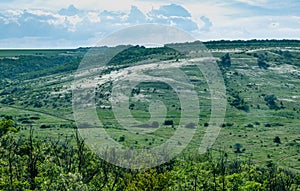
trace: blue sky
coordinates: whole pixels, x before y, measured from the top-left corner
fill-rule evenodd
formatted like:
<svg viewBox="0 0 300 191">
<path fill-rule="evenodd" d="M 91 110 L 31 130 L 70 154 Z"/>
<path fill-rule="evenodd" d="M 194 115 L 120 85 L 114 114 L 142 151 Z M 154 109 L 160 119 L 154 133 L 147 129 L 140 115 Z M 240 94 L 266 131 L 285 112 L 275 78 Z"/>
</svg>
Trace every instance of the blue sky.
<svg viewBox="0 0 300 191">
<path fill-rule="evenodd" d="M 67 0 L 63 1 L 55 0 L 48 1 L 40 0 L 0 0 L 0 48 L 66 48 L 84 46 L 91 46 L 97 43 L 97 41 L 115 31 L 134 25 L 148 23 L 157 23 L 176 27 L 189 33 L 195 38 L 203 41 L 225 39 L 300 39 L 300 0 L 293 0 L 280 1 L 274 0 L 231 0 L 226 1 L 214 0 L 209 1 L 203 0 L 170 1 L 168 0 L 124 0 L 120 1 L 114 0 L 89 0 L 81 1 Z"/>
</svg>

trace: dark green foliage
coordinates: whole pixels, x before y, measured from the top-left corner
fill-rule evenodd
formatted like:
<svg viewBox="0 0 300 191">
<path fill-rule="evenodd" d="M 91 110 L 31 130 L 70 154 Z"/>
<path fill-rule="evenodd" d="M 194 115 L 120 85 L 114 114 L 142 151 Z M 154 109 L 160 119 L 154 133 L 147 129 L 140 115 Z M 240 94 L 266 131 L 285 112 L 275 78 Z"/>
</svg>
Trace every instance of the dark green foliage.
<svg viewBox="0 0 300 191">
<path fill-rule="evenodd" d="M 144 46 L 140 46 L 136 45 L 138 46 L 133 46 L 127 49 L 126 49 L 115 56 L 109 61 L 108 65 L 119 65 L 123 64 L 136 63 L 136 62 L 154 58 L 154 57 L 158 58 L 160 57 L 165 60 L 176 59 L 177 59 L 182 55 L 177 51 L 168 47 L 150 48 L 145 48 Z"/>
<path fill-rule="evenodd" d="M 221 64 L 225 67 L 230 67 L 231 65 L 231 60 L 230 55 L 231 54 L 227 53 L 221 57 Z"/>
<path fill-rule="evenodd" d="M 0 120 L 0 137 L 4 135 L 8 132 L 18 132 L 20 128 L 15 125 L 14 121 L 10 119 L 4 119 L 6 118 Z"/>
<path fill-rule="evenodd" d="M 255 126 L 253 124 L 249 124 L 245 127 L 252 128 Z"/>
<path fill-rule="evenodd" d="M 241 149 L 243 146 L 242 144 L 238 143 L 237 142 L 234 146 L 235 149 L 237 149 L 233 152 L 237 153 L 241 153 L 242 152 Z"/>
<path fill-rule="evenodd" d="M 55 56 L 36 56 L 30 55 L 25 56 L 21 55 L 16 59 L 6 58 L 0 60 L 0 70 L 2 71 L 0 77 L 3 78 L 7 78 L 12 79 L 18 76 L 18 78 L 27 78 L 25 79 L 35 78 L 44 75 L 49 75 L 55 73 L 68 71 L 77 69 L 79 63 L 81 59 L 80 57 L 76 57 L 68 55 L 64 56 L 57 55 Z"/>
<path fill-rule="evenodd" d="M 238 159 L 230 160 L 226 152 L 220 151 L 217 157 L 213 157 L 210 152 L 204 155 L 192 154 L 181 157 L 159 166 L 150 169 L 134 170 L 124 169 L 113 165 L 98 157 L 86 147 L 83 140 L 79 137 L 77 133 L 72 137 L 64 139 L 34 139 L 34 132 L 32 128 L 29 135 L 25 137 L 8 135 L 0 138 L 1 145 L 0 150 L 0 161 L 2 165 L 0 169 L 0 175 L 1 179 L 0 186 L 0 190 L 171 190 L 262 190 L 299 190 L 300 180 L 299 174 L 286 170 L 278 168 L 274 163 L 269 162 L 266 167 L 259 167 L 255 165 L 250 161 L 242 161 Z M 236 152 L 243 152 L 241 144 L 235 144 Z M 113 157 L 113 151 L 108 151 L 106 156 Z"/>
<path fill-rule="evenodd" d="M 273 94 L 270 95 L 266 95 L 265 94 L 264 99 L 266 103 L 269 107 L 271 109 L 277 110 L 281 108 L 279 106 L 278 107 L 276 103 L 277 97 Z"/>
<path fill-rule="evenodd" d="M 10 97 L 6 97 L 0 101 L 1 104 L 5 104 L 12 105 L 14 104 L 14 99 Z"/>
<path fill-rule="evenodd" d="M 173 125 L 174 124 L 173 120 L 166 120 L 164 123 L 164 125 Z"/>
<path fill-rule="evenodd" d="M 39 127 L 42 129 L 52 128 L 51 127 L 50 125 L 46 125 L 44 124 Z"/>
<path fill-rule="evenodd" d="M 212 41 L 204 42 L 204 45 L 208 48 L 214 49 L 212 48 L 221 49 L 229 49 L 238 47 L 250 49 L 261 48 L 262 46 L 269 47 L 299 47 L 300 45 L 300 41 L 298 40 L 260 40 L 255 39 L 251 40 L 231 40 L 233 41 L 228 40 Z"/>
<path fill-rule="evenodd" d="M 238 93 L 232 93 L 231 96 L 232 94 L 233 99 L 229 99 L 229 104 L 234 107 L 240 110 L 242 110 L 246 112 L 249 112 L 250 108 L 246 102 L 245 102 L 243 98 L 242 99 Z"/>
<path fill-rule="evenodd" d="M 265 127 L 271 127 L 271 124 L 267 123 L 266 125 L 265 123 Z"/>
<path fill-rule="evenodd" d="M 119 138 L 119 142 L 124 142 L 125 140 L 125 136 L 124 135 Z"/>
<path fill-rule="evenodd" d="M 275 142 L 273 143 L 277 143 L 280 144 L 281 142 L 280 138 L 277 136 L 276 136 L 273 141 Z"/>
<path fill-rule="evenodd" d="M 266 63 L 265 59 L 266 61 L 266 56 L 264 54 L 260 54 L 255 57 L 258 57 L 257 62 L 259 67 L 263 69 L 268 69 L 268 68 L 270 65 Z"/>
<path fill-rule="evenodd" d="M 129 109 L 132 110 L 133 110 L 135 105 L 132 103 L 129 105 Z"/>
</svg>

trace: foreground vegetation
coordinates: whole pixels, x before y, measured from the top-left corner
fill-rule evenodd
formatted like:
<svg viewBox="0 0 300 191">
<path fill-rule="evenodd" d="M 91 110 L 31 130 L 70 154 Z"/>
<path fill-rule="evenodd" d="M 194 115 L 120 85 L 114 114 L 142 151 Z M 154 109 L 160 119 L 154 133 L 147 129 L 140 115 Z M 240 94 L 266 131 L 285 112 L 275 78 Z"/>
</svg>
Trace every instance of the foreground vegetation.
<svg viewBox="0 0 300 191">
<path fill-rule="evenodd" d="M 62 136 L 59 138 L 42 138 L 36 137 L 33 128 L 30 128 L 30 134 L 27 136 L 20 136 L 16 133 L 19 129 L 15 125 L 12 120 L 3 119 L 0 123 L 1 136 L 0 140 L 1 146 L 0 153 L 1 157 L 0 180 L 0 189 L 3 190 L 250 190 L 295 190 L 300 189 L 300 175 L 294 172 L 285 169 L 279 168 L 274 164 L 270 162 L 265 168 L 254 164 L 250 157 L 247 161 L 240 159 L 238 154 L 234 160 L 229 160 L 227 152 L 221 151 L 215 154 L 209 151 L 204 155 L 200 155 L 195 152 L 175 159 L 166 164 L 150 169 L 133 170 L 121 168 L 108 163 L 98 157 L 85 146 L 84 142 L 80 137 L 75 129 L 73 136 L 69 137 Z"/>
</svg>

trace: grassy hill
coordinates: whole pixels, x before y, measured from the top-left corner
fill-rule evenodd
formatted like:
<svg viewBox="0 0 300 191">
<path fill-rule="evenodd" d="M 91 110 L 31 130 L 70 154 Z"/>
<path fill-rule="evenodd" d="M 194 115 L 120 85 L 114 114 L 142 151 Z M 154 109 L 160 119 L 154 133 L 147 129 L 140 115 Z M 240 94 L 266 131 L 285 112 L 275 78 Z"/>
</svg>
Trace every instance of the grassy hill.
<svg viewBox="0 0 300 191">
<path fill-rule="evenodd" d="M 250 41 L 215 41 L 203 43 L 217 61 L 222 73 L 226 87 L 228 101 L 225 121 L 216 142 L 213 147 L 213 151 L 225 150 L 231 158 L 239 157 L 245 159 L 249 158 L 263 165 L 271 161 L 280 166 L 298 171 L 300 167 L 300 138 L 299 134 L 300 104 L 300 67 L 300 41 L 276 40 L 254 40 Z M 21 133 L 28 134 L 29 125 L 36 129 L 37 136 L 42 137 L 72 136 L 75 125 L 72 107 L 72 92 L 71 85 L 74 79 L 74 75 L 81 61 L 89 49 L 81 48 L 72 50 L 0 50 L 0 111 L 0 116 L 13 119 L 23 127 Z M 110 101 L 112 81 L 107 81 L 97 88 L 96 95 L 97 111 L 111 137 L 125 146 L 140 148 L 150 148 L 159 145 L 167 140 L 176 130 L 179 122 L 181 110 L 176 94 L 171 87 L 164 83 L 141 83 L 132 90 L 129 109 L 134 118 L 146 124 L 137 128 L 141 130 L 151 128 L 154 123 L 147 124 L 149 117 L 149 99 L 161 100 L 166 106 L 167 118 L 161 122 L 153 132 L 141 137 L 138 133 L 128 131 L 118 124 L 112 111 Z M 177 44 L 159 48 L 148 48 L 136 46 L 130 47 L 112 58 L 105 68 L 103 75 L 112 76 L 135 67 L 142 67 L 152 63 L 166 65 L 173 63 L 181 63 L 185 58 L 184 54 L 176 51 L 176 46 L 186 46 L 188 51 L 196 47 L 198 42 L 189 44 Z M 208 86 L 201 72 L 192 66 L 184 66 L 183 71 L 194 86 L 200 99 L 199 124 L 195 124 L 198 132 L 184 152 L 189 153 L 197 148 L 207 126 L 210 114 L 211 100 Z M 103 47 L 103 51 L 113 52 L 114 48 Z M 281 141 L 274 141 L 277 136 Z"/>
</svg>

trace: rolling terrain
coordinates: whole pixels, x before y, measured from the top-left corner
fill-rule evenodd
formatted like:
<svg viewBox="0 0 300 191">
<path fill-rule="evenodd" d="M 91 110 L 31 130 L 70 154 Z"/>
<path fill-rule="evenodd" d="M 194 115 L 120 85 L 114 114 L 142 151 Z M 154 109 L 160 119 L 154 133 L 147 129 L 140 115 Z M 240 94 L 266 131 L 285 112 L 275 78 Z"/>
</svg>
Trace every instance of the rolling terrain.
<svg viewBox="0 0 300 191">
<path fill-rule="evenodd" d="M 227 108 L 225 120 L 213 150 L 225 150 L 232 157 L 250 158 L 260 163 L 272 161 L 279 165 L 300 171 L 300 139 L 299 135 L 300 101 L 299 91 L 300 63 L 300 41 L 218 41 L 205 43 L 209 51 L 217 61 L 222 72 L 227 92 Z M 36 134 L 41 137 L 54 136 L 71 136 L 75 125 L 72 107 L 72 91 L 71 86 L 74 79 L 74 74 L 88 48 L 82 48 L 71 50 L 0 50 L 1 79 L 0 106 L 0 116 L 14 119 L 22 128 L 22 132 L 26 134 L 30 125 L 36 129 Z M 168 114 L 167 119 L 158 124 L 161 128 L 141 139 L 136 132 L 129 132 L 120 126 L 114 118 L 109 101 L 110 94 L 104 94 L 110 91 L 111 74 L 115 75 L 127 69 L 134 70 L 150 63 L 159 63 L 165 66 L 183 61 L 185 56 L 168 48 L 146 48 L 137 46 L 129 48 L 112 59 L 104 71 L 107 81 L 100 87 L 96 98 L 98 114 L 113 138 L 127 146 L 142 148 L 156 146 L 168 139 L 176 129 L 180 116 L 180 106 L 177 102 L 176 94 L 166 84 L 158 83 L 144 83 L 139 85 L 132 94 L 131 105 L 131 112 L 134 118 L 146 122 L 149 118 L 149 96 L 156 99 L 161 99 L 167 106 Z M 186 150 L 189 152 L 197 147 L 207 125 L 208 121 L 211 100 L 207 85 L 200 72 L 189 66 L 184 66 L 184 72 L 188 75 L 196 90 L 200 99 L 201 112 L 199 112 L 200 119 L 196 134 Z M 278 136 L 281 142 L 275 143 L 273 139 Z M 141 131 L 152 125 L 140 126 Z M 168 98 L 163 98 L 159 95 L 167 95 Z M 237 152 L 237 144 L 241 151 Z"/>
<path fill-rule="evenodd" d="M 216 156 L 223 152 L 234 165 L 236 161 L 250 161 L 260 167 L 270 167 L 272 163 L 281 168 L 299 174 L 300 166 L 300 138 L 299 134 L 300 106 L 300 54 L 300 41 L 274 40 L 261 41 L 257 40 L 249 41 L 213 41 L 204 43 L 211 58 L 216 62 L 220 70 L 226 89 L 226 110 L 224 122 L 219 125 L 221 129 L 217 139 L 209 153 Z M 187 44 L 173 44 L 158 48 L 147 48 L 140 46 L 101 47 L 96 50 L 109 55 L 115 52 L 120 52 L 105 63 L 96 64 L 92 68 L 86 68 L 88 72 L 83 74 L 84 79 L 91 74 L 97 74 L 98 83 L 93 97 L 86 97 L 82 100 L 94 100 L 96 104 L 96 111 L 104 129 L 112 139 L 120 144 L 129 148 L 147 149 L 156 147 L 170 139 L 180 126 L 181 115 L 184 110 L 177 92 L 166 82 L 145 82 L 137 84 L 130 92 L 128 108 L 132 117 L 128 117 L 128 113 L 120 113 L 118 117 L 113 110 L 114 98 L 112 94 L 114 83 L 119 80 L 128 80 L 132 74 L 138 74 L 143 70 L 154 75 L 154 68 L 158 71 L 172 71 L 172 68 L 181 67 L 189 82 L 197 93 L 200 110 L 193 113 L 199 117 L 199 124 L 192 123 L 192 119 L 187 118 L 189 123 L 183 127 L 189 130 L 195 130 L 195 134 L 190 142 L 178 158 L 189 156 L 196 153 L 205 132 L 211 124 L 209 120 L 211 113 L 213 99 L 207 81 L 200 70 L 186 62 L 187 54 L 177 51 L 177 47 L 183 47 L 186 52 L 197 50 L 199 42 Z M 0 50 L 0 68 L 1 72 L 0 89 L 0 117 L 13 120 L 21 129 L 16 136 L 33 136 L 37 140 L 71 140 L 71 145 L 81 145 L 76 138 L 75 128 L 78 124 L 75 120 L 72 105 L 74 101 L 72 95 L 74 80 L 90 48 L 80 48 L 67 50 Z M 159 104 L 166 107 L 160 107 L 158 113 L 151 104 L 151 100 L 157 100 Z M 62 143 L 62 148 L 70 149 L 69 143 Z M 151 115 L 154 110 L 155 120 L 151 120 Z M 29 183 L 33 188 L 37 181 Z M 174 144 L 181 146 L 182 142 L 178 141 Z M 124 121 L 128 126 L 119 124 Z M 182 87 L 189 87 L 187 83 Z M 191 100 L 192 104 L 198 103 Z"/>
</svg>

